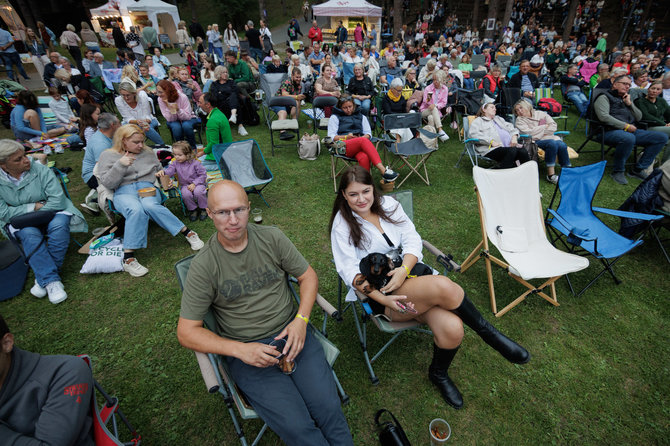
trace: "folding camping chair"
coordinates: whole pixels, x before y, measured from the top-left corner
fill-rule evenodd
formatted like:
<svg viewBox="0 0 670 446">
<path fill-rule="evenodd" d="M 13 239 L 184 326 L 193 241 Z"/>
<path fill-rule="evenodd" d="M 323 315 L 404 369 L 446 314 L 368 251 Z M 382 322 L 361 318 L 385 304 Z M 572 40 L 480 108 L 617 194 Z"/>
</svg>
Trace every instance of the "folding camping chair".
<svg viewBox="0 0 670 446">
<path fill-rule="evenodd" d="M 263 110 L 267 126 L 270 131 L 272 156 L 274 153 L 274 148 L 287 147 L 297 147 L 299 132 L 299 125 L 297 117 L 293 119 L 278 120 L 278 114 L 271 107 L 297 107 L 298 105 L 295 99 L 290 97 L 277 96 L 276 94 L 282 83 L 288 76 L 286 73 L 267 73 L 260 76 L 260 86 L 264 93 L 263 104 Z M 296 142 L 283 144 L 275 144 L 275 132 L 295 132 Z"/>
<path fill-rule="evenodd" d="M 467 154 L 473 167 L 478 166 L 480 161 L 484 161 L 489 163 L 498 164 L 495 161 L 483 155 L 479 154 L 476 150 L 476 143 L 480 140 L 469 137 L 469 127 L 471 123 L 477 116 L 471 115 L 469 116 L 463 116 L 463 121 L 464 147 L 455 166 L 457 168 L 458 168 L 463 157 Z"/>
<path fill-rule="evenodd" d="M 531 161 L 515 168 L 494 170 L 473 166 L 473 177 L 475 181 L 480 217 L 482 239 L 462 264 L 461 272 L 465 272 L 482 257 L 485 261 L 492 310 L 496 317 L 500 317 L 524 300 L 529 295 L 536 294 L 555 306 L 559 305 L 556 294 L 555 281 L 565 274 L 586 268 L 589 262 L 585 258 L 560 251 L 550 244 L 546 236 L 542 215 L 541 196 L 539 190 L 539 179 L 537 162 Z M 528 289 L 498 312 L 491 266 L 492 262 L 506 270 L 509 275 Z M 490 253 L 489 242 L 497 248 L 504 260 L 499 259 Z M 537 286 L 533 285 L 529 279 L 547 279 Z M 547 295 L 544 291 L 549 286 L 551 295 Z"/>
<path fill-rule="evenodd" d="M 301 111 L 313 121 L 313 132 L 317 134 L 317 130 L 327 130 L 328 126 L 329 118 L 325 117 L 324 107 L 333 107 L 337 105 L 338 99 L 333 96 L 319 96 L 313 99 L 311 109 L 304 109 Z"/>
<path fill-rule="evenodd" d="M 342 77 L 343 79 L 345 90 L 349 84 L 350 79 L 354 76 L 354 68 L 355 64 L 353 63 L 343 62 L 343 64 Z"/>
<path fill-rule="evenodd" d="M 481 54 L 473 54 L 471 58 L 471 64 L 475 70 L 478 66 L 482 66 L 485 65 L 486 61 L 485 55 Z"/>
<path fill-rule="evenodd" d="M 433 334 L 430 330 L 423 328 L 423 324 L 414 320 L 399 322 L 388 321 L 383 315 L 375 315 L 367 302 L 367 297 L 356 291 L 355 294 L 357 299 L 343 304 L 342 297 L 345 289 L 350 288 L 349 284 L 345 284 L 338 275 L 338 314 L 343 315 L 350 307 L 354 315 L 354 319 L 366 367 L 373 385 L 377 385 L 379 381 L 372 367 L 372 363 L 376 361 L 401 334 L 407 331 L 413 331 L 428 334 Z M 367 330 L 368 322 L 372 322 L 378 330 L 393 335 L 370 359 L 368 351 L 367 338 Z M 451 271 L 460 271 L 460 266 L 453 261 L 453 257 L 449 254 L 445 254 L 426 240 L 422 240 L 423 246 L 427 251 L 436 256 L 436 260 L 444 269 L 444 275 Z M 413 194 L 411 190 L 388 194 L 398 200 L 408 217 L 413 221 Z"/>
<path fill-rule="evenodd" d="M 331 165 L 331 177 L 333 181 L 334 191 L 337 192 L 337 178 L 349 167 L 358 162 L 355 158 L 347 157 L 346 155 L 338 154 L 335 150 L 330 151 Z"/>
<path fill-rule="evenodd" d="M 93 421 L 93 429 L 94 441 L 96 446 L 140 446 L 141 442 L 141 437 L 127 419 L 119 407 L 119 402 L 117 398 L 109 395 L 94 378 L 94 388 L 92 389 L 91 410 Z M 121 435 L 119 431 L 119 420 L 125 425 L 129 433 Z M 90 358 L 86 355 L 78 356 L 82 359 L 92 368 L 92 364 Z M 98 392 L 103 397 L 104 403 L 99 405 L 97 397 Z M 129 441 L 122 441 L 122 437 Z"/>
<path fill-rule="evenodd" d="M 240 184 L 245 190 L 247 194 L 252 193 L 258 194 L 265 204 L 269 206 L 261 191 L 273 180 L 273 176 L 256 141 L 251 139 L 228 143 L 217 144 L 213 146 L 212 151 L 220 170 L 223 179 L 230 179 Z"/>
<path fill-rule="evenodd" d="M 631 240 L 615 232 L 594 215 L 594 211 L 616 216 L 632 218 L 648 221 L 660 220 L 662 216 L 620 211 L 592 206 L 594 196 L 604 173 L 606 161 L 580 167 L 564 168 L 562 170 L 545 218 L 552 234 L 552 243 L 559 241 L 568 251 L 584 255 L 591 255 L 602 263 L 603 269 L 576 295 L 579 296 L 607 271 L 618 286 L 621 282 L 614 273 L 612 267 L 622 256 L 644 242 L 640 238 Z M 552 209 L 559 190 L 561 194 L 560 201 L 556 209 Z M 571 290 L 572 285 L 568 277 Z"/>
<path fill-rule="evenodd" d="M 235 412 L 236 409 L 242 420 L 258 419 L 259 417 L 240 389 L 236 385 L 229 370 L 225 358 L 219 355 L 208 353 L 194 352 L 204 380 L 209 393 L 220 393 L 225 402 L 232 420 L 235 431 L 243 446 L 248 445 L 242 426 Z M 309 328 L 322 346 L 331 369 L 340 352 L 338 348 L 333 344 L 319 331 L 310 324 Z M 179 260 L 175 265 L 176 274 L 180 286 L 183 291 L 190 265 L 194 255 Z M 321 295 L 317 294 L 317 303 L 327 315 L 338 318 L 336 309 L 325 300 Z M 216 326 L 214 315 L 210 309 L 203 322 L 206 328 L 214 331 Z M 347 404 L 349 400 L 333 369 L 333 375 L 342 403 Z M 251 445 L 257 445 L 268 427 L 265 422 Z M 298 295 L 287 277 L 290 290 L 294 298 L 299 301 Z"/>
<path fill-rule="evenodd" d="M 396 187 L 399 188 L 414 173 L 428 185 L 430 184 L 426 163 L 430 157 L 437 149 L 429 148 L 418 135 L 418 132 L 431 139 L 438 136 L 436 133 L 430 132 L 421 128 L 422 122 L 421 113 L 406 113 L 404 114 L 388 114 L 383 116 L 384 128 L 387 129 L 408 128 L 414 133 L 415 137 L 409 141 L 401 142 L 396 142 L 395 137 L 388 139 L 382 139 L 377 142 L 383 142 L 386 147 L 388 153 L 397 157 L 389 164 L 392 169 L 399 164 L 401 168 L 406 165 L 410 171 Z M 423 167 L 423 173 L 420 171 Z"/>
</svg>

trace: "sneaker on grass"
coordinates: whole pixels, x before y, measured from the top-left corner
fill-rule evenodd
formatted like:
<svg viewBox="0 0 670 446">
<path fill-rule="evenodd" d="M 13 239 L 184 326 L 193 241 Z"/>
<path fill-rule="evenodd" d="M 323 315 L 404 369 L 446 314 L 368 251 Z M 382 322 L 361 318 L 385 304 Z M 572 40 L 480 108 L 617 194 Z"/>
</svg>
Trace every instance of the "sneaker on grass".
<svg viewBox="0 0 670 446">
<path fill-rule="evenodd" d="M 140 277 L 145 275 L 150 271 L 146 267 L 142 266 L 134 257 L 124 260 L 123 265 L 124 272 L 128 272 L 131 276 L 136 277 Z"/>
<path fill-rule="evenodd" d="M 45 287 L 48 295 L 49 301 L 53 304 L 57 304 L 62 302 L 67 299 L 67 295 L 64 289 L 62 282 L 58 281 L 48 283 Z"/>
<path fill-rule="evenodd" d="M 191 249 L 196 251 L 201 249 L 204 245 L 204 244 L 200 238 L 199 238 L 198 234 L 193 231 L 190 231 L 186 238 L 191 247 Z"/>
<path fill-rule="evenodd" d="M 387 166 L 385 172 L 382 176 L 385 181 L 390 182 L 395 180 L 400 175 L 396 172 L 395 172 Z"/>
<path fill-rule="evenodd" d="M 241 123 L 238 127 L 238 134 L 241 136 L 246 136 L 249 134 Z"/>
<path fill-rule="evenodd" d="M 47 290 L 39 285 L 36 279 L 35 280 L 33 287 L 31 287 L 30 292 L 32 295 L 38 298 L 42 298 L 46 296 L 47 294 Z"/>
</svg>

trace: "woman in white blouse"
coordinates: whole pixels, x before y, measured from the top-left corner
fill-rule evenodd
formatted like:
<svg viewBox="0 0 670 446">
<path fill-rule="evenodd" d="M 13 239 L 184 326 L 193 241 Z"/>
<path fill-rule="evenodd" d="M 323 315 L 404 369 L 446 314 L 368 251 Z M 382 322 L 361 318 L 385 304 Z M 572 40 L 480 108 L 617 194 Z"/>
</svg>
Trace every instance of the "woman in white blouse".
<svg viewBox="0 0 670 446">
<path fill-rule="evenodd" d="M 433 359 L 429 369 L 429 379 L 437 386 L 446 402 L 457 410 L 463 406 L 462 395 L 449 377 L 447 371 L 460 345 L 464 334 L 463 324 L 468 325 L 488 344 L 511 362 L 521 364 L 528 362 L 531 356 L 524 348 L 502 334 L 483 318 L 460 286 L 442 275 L 419 275 L 426 266 L 419 263 L 422 259 L 422 241 L 413 224 L 396 200 L 387 196 L 382 197 L 375 188 L 370 173 L 359 165 L 346 170 L 342 176 L 331 216 L 330 227 L 332 250 L 338 274 L 350 288 L 346 300 L 356 300 L 354 289 L 366 295 L 373 312 L 392 321 L 406 321 L 414 319 L 429 325 L 434 335 L 434 348 Z M 370 253 L 386 253 L 401 249 L 395 268 L 388 273 L 389 282 L 380 289 L 375 289 L 360 272 L 359 262 Z"/>
<path fill-rule="evenodd" d="M 164 141 L 156 129 L 159 124 L 157 120 L 152 113 L 151 100 L 144 91 L 138 91 L 132 83 L 128 82 L 122 82 L 119 86 L 119 95 L 115 99 L 115 103 L 118 110 L 122 117 L 122 124 L 137 124 L 144 132 L 146 137 L 158 145 L 164 145 Z"/>
</svg>

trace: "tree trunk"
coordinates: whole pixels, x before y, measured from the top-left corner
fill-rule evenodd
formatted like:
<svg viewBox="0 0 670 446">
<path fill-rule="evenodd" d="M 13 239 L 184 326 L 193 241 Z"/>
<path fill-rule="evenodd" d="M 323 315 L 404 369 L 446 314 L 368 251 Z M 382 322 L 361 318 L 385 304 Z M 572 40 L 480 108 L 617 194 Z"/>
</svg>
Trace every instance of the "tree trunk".
<svg viewBox="0 0 670 446">
<path fill-rule="evenodd" d="M 258 0 L 259 8 L 259 16 L 264 19 L 266 19 L 266 4 L 265 0 Z"/>
<path fill-rule="evenodd" d="M 478 23 L 479 18 L 480 0 L 474 0 L 473 7 L 472 24 L 471 24 L 473 32 L 477 31 L 479 28 L 479 21 Z"/>
<path fill-rule="evenodd" d="M 188 0 L 189 6 L 191 13 L 191 17 L 196 19 L 197 20 L 198 18 L 196 10 L 195 1 L 196 0 Z"/>
<path fill-rule="evenodd" d="M 398 36 L 402 28 L 402 0 L 394 0 L 393 5 L 394 12 L 393 19 L 393 28 L 394 32 L 393 41 Z"/>
<path fill-rule="evenodd" d="M 489 3 L 488 13 L 487 20 L 487 26 L 488 24 L 488 19 L 492 19 L 497 20 L 497 16 L 499 0 L 490 0 Z M 492 39 L 495 34 L 496 30 L 494 24 L 494 28 L 490 30 L 486 28 L 485 34 L 485 38 Z"/>
<path fill-rule="evenodd" d="M 287 15 L 286 6 L 286 2 L 285 0 L 281 0 L 282 15 L 286 16 Z"/>
<path fill-rule="evenodd" d="M 511 14 L 513 8 L 514 0 L 507 0 L 505 11 L 502 23 L 503 28 L 506 27 L 510 20 Z"/>
<path fill-rule="evenodd" d="M 570 35 L 573 27 L 573 23 L 576 15 L 577 8 L 580 2 L 579 0 L 571 0 L 569 12 L 565 23 L 562 39 L 566 43 Z"/>
</svg>

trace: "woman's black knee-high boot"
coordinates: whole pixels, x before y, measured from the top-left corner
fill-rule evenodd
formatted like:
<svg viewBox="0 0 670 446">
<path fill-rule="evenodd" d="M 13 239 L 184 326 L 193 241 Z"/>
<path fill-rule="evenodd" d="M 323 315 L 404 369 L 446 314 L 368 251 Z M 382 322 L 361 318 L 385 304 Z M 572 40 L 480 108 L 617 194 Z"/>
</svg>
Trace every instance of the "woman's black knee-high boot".
<svg viewBox="0 0 670 446">
<path fill-rule="evenodd" d="M 505 358 L 509 361 L 518 364 L 524 364 L 530 360 L 530 355 L 527 350 L 501 333 L 485 319 L 468 298 L 466 293 L 460 306 L 452 311 L 461 318 L 464 323 L 471 328 L 488 344 L 496 350 Z"/>
<path fill-rule="evenodd" d="M 448 375 L 448 369 L 452 361 L 458 350 L 458 346 L 454 349 L 442 349 L 434 344 L 434 351 L 432 363 L 429 367 L 429 379 L 439 390 L 445 401 L 450 405 L 456 409 L 462 408 L 463 404 L 462 395 Z"/>
</svg>

